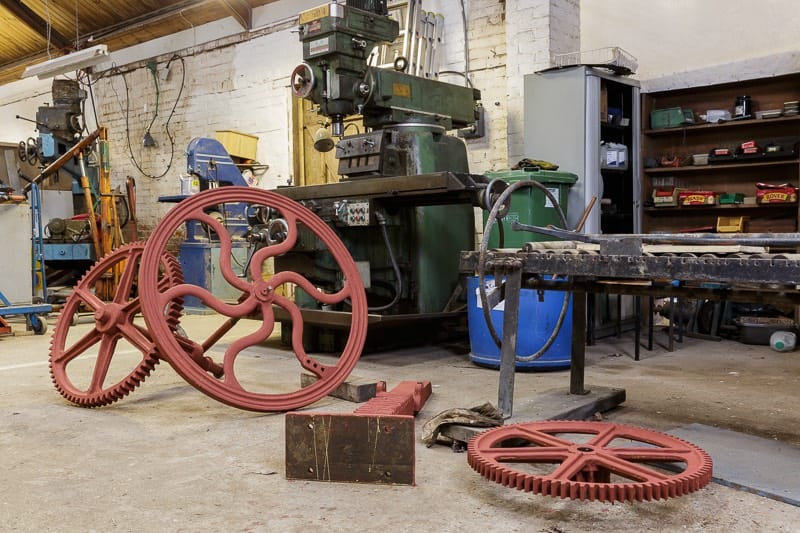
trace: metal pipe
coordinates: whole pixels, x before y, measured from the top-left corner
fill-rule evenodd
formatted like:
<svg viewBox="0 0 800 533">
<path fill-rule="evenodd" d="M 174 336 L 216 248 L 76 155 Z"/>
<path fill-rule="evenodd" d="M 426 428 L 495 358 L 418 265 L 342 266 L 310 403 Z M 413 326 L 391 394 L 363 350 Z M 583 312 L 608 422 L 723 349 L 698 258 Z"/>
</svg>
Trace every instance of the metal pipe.
<svg viewBox="0 0 800 533">
<path fill-rule="evenodd" d="M 38 184 L 44 179 L 58 170 L 71 159 L 78 156 L 82 151 L 98 138 L 103 128 L 96 130 L 76 144 L 64 154 L 40 172 L 32 181 L 23 188 L 23 192 L 27 195 L 30 190 L 33 183 Z"/>
<path fill-rule="evenodd" d="M 96 258 L 97 261 L 104 255 L 101 245 L 92 198 L 90 186 L 86 171 L 84 162 L 82 157 L 79 157 L 79 165 L 81 173 L 80 183 L 83 190 L 91 236 Z"/>
<path fill-rule="evenodd" d="M 535 233 L 564 239 L 590 243 L 599 243 L 617 240 L 639 240 L 643 243 L 656 244 L 669 244 L 724 245 L 760 246 L 782 246 L 789 247 L 800 246 L 800 233 L 737 233 L 723 234 L 707 233 L 685 234 L 583 234 L 571 231 L 554 228 L 536 226 L 513 222 L 512 229 L 518 231 L 529 231 Z"/>
</svg>

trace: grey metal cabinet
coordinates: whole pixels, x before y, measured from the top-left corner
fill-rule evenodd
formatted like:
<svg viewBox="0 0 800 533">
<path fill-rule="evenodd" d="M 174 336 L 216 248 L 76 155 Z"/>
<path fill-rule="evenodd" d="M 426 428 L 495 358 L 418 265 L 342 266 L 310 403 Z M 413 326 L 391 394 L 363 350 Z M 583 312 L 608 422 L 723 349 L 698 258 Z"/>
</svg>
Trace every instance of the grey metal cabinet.
<svg viewBox="0 0 800 533">
<path fill-rule="evenodd" d="M 638 81 L 599 69 L 583 66 L 545 71 L 524 76 L 524 135 L 525 157 L 550 161 L 560 165 L 559 171 L 575 172 L 580 178 L 569 192 L 568 221 L 573 229 L 593 196 L 597 201 L 584 226 L 584 233 L 628 233 L 641 231 L 640 156 L 641 107 Z"/>
</svg>

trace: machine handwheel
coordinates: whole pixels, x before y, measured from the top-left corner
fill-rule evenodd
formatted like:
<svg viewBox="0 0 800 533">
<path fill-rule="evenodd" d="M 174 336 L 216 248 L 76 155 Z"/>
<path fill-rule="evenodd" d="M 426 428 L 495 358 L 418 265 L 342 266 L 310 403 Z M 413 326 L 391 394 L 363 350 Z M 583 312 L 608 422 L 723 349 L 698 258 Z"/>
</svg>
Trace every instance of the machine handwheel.
<svg viewBox="0 0 800 533">
<path fill-rule="evenodd" d="M 673 436 L 646 429 L 605 422 L 575 421 L 545 421 L 515 424 L 491 429 L 473 437 L 468 444 L 468 461 L 471 467 L 490 480 L 520 490 L 556 497 L 607 502 L 662 499 L 679 496 L 698 490 L 712 480 L 712 461 L 709 455 L 697 446 Z M 511 465 L 525 465 L 516 469 Z"/>
<path fill-rule="evenodd" d="M 119 248 L 104 257 L 91 268 L 78 283 L 62 308 L 52 337 L 49 361 L 51 375 L 56 389 L 68 400 L 83 407 L 97 407 L 110 404 L 124 397 L 144 381 L 159 361 L 156 347 L 144 325 L 133 322 L 141 309 L 137 287 L 137 276 L 144 247 L 144 243 L 132 243 Z M 162 254 L 157 261 L 157 283 L 162 289 L 183 282 L 180 265 L 172 254 Z M 177 330 L 183 303 L 177 298 L 162 313 L 162 318 L 170 331 Z M 82 334 L 70 335 L 70 330 L 78 329 L 75 318 L 82 309 L 93 311 L 95 323 L 93 328 Z M 122 356 L 114 357 L 123 339 L 134 349 L 124 352 L 139 352 L 131 372 L 127 360 L 119 365 L 112 365 L 112 359 L 122 360 Z M 98 285 L 107 285 L 115 275 L 118 279 L 111 301 L 104 301 L 95 295 L 103 292 L 97 290 Z M 96 355 L 91 372 L 86 359 Z M 79 384 L 80 380 L 87 373 L 91 375 L 87 383 Z"/>
<path fill-rule="evenodd" d="M 148 327 L 161 353 L 184 379 L 205 394 L 228 405 L 252 411 L 285 411 L 308 405 L 327 395 L 346 379 L 360 356 L 367 330 L 367 308 L 365 291 L 357 268 L 347 249 L 333 231 L 318 217 L 303 206 L 276 193 L 245 187 L 228 186 L 202 192 L 181 202 L 166 215 L 150 236 L 142 260 L 140 276 L 143 314 Z M 182 284 L 166 289 L 157 287 L 158 259 L 167 245 L 181 229 L 185 223 L 208 227 L 219 243 L 219 264 L 213 267 L 239 295 L 237 302 L 225 301 L 198 285 Z M 325 364 L 305 352 L 302 341 L 303 319 L 298 305 L 277 290 L 288 284 L 294 284 L 323 305 L 334 305 L 349 301 L 351 321 L 347 344 L 335 364 Z M 319 378 L 313 385 L 290 392 L 275 392 L 253 376 L 267 371 L 265 359 L 242 353 L 267 339 L 273 332 L 275 321 L 273 306 L 284 308 L 292 320 L 292 346 L 299 366 Z M 281 241 L 270 243 L 251 255 L 245 278 L 233 270 L 232 253 L 234 234 L 209 212 L 241 208 L 242 204 L 272 208 L 280 214 L 287 230 Z M 327 248 L 341 273 L 341 284 L 336 292 L 324 292 L 297 272 L 282 271 L 264 280 L 264 262 L 291 250 L 297 242 L 301 228 L 314 234 L 316 240 Z M 175 299 L 191 295 L 227 319 L 217 329 L 198 341 L 172 334 L 161 311 Z M 262 319 L 257 329 L 216 348 L 218 341 L 242 319 L 259 315 Z M 215 351 L 222 356 L 223 377 L 197 364 L 204 356 L 208 362 Z"/>
</svg>

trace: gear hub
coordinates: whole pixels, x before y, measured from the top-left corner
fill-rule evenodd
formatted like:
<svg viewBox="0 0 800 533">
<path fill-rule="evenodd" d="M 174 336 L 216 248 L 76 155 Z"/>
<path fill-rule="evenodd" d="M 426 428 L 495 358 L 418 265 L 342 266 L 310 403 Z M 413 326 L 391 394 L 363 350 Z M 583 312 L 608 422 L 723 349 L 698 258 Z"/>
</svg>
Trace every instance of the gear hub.
<svg viewBox="0 0 800 533">
<path fill-rule="evenodd" d="M 648 501 L 680 496 L 696 491 L 708 484 L 712 478 L 712 460 L 707 453 L 695 445 L 670 435 L 646 429 L 605 422 L 575 421 L 545 421 L 522 423 L 490 429 L 473 437 L 468 444 L 468 461 L 471 467 L 485 477 L 502 485 L 529 492 L 563 498 L 610 502 Z M 524 470 L 513 468 L 512 464 L 525 465 Z"/>
</svg>

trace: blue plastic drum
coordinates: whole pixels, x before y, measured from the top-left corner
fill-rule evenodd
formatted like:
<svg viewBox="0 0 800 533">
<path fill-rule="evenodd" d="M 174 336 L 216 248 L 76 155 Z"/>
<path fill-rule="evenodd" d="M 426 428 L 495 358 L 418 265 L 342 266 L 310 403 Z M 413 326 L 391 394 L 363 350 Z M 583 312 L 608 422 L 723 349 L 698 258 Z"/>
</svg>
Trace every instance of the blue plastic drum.
<svg viewBox="0 0 800 533">
<path fill-rule="evenodd" d="M 538 291 L 529 289 L 521 289 L 516 354 L 522 356 L 531 355 L 539 350 L 550 336 L 555 326 L 562 307 L 565 293 L 560 291 L 545 291 L 543 301 L 539 302 Z M 478 292 L 478 277 L 468 277 L 468 324 L 471 350 L 470 359 L 474 364 L 497 369 L 500 365 L 500 350 L 493 341 L 486 325 L 480 303 Z M 556 370 L 569 368 L 571 363 L 572 321 L 572 296 L 570 295 L 569 307 L 560 331 L 552 345 L 536 360 L 516 363 L 516 369 L 525 370 Z M 493 325 L 498 334 L 502 336 L 504 311 L 500 309 L 492 309 L 491 316 Z M 494 284 L 491 276 L 485 276 L 486 284 Z"/>
</svg>

